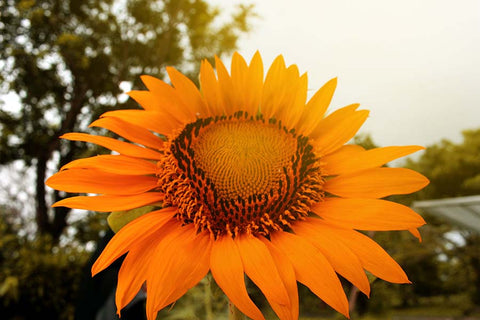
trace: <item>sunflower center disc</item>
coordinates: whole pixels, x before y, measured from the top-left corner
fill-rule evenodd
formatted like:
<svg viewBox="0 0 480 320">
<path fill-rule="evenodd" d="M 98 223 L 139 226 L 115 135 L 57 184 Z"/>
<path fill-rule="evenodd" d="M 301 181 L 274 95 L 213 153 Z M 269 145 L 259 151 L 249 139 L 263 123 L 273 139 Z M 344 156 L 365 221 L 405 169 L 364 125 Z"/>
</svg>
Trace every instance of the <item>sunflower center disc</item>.
<svg viewBox="0 0 480 320">
<path fill-rule="evenodd" d="M 159 163 L 159 187 L 165 195 L 165 205 L 178 206 L 178 218 L 187 224 L 194 223 L 200 231 L 207 229 L 216 236 L 227 233 L 233 235 L 244 232 L 267 235 L 274 230 L 284 230 L 290 228 L 290 222 L 300 219 L 308 215 L 311 203 L 321 200 L 323 179 L 311 146 L 308 143 L 308 138 L 295 135 L 294 131 L 289 131 L 273 118 L 267 121 L 260 116 L 255 118 L 239 112 L 229 117 L 205 118 L 189 124 L 172 140 L 165 151 L 166 159 Z"/>
<path fill-rule="evenodd" d="M 273 189 L 277 189 L 284 173 L 283 168 L 287 166 L 296 150 L 296 139 L 291 135 L 271 125 L 267 125 L 254 121 L 227 121 L 206 127 L 199 135 L 198 139 L 191 145 L 194 152 L 194 160 L 200 169 L 204 171 L 207 179 L 209 179 L 221 198 L 228 199 L 247 199 L 252 196 L 268 194 Z"/>
</svg>

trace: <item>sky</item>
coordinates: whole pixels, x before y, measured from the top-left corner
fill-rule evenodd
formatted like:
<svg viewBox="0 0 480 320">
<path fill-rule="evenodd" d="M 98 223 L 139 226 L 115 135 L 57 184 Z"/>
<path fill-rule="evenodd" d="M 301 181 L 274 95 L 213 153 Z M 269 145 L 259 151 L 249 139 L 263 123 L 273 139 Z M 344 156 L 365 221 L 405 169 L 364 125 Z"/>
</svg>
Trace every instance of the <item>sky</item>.
<svg viewBox="0 0 480 320">
<path fill-rule="evenodd" d="M 413 144 L 427 146 L 446 139 L 461 143 L 461 130 L 480 128 L 480 0 L 406 0 L 400 1 L 381 0 L 206 0 L 222 9 L 225 17 L 239 4 L 254 4 L 257 17 L 252 20 L 252 32 L 241 37 L 238 50 L 248 61 L 257 50 L 261 53 L 266 68 L 281 53 L 288 64 L 296 64 L 302 73 L 308 72 L 310 96 L 331 78 L 338 77 L 337 89 L 329 110 L 334 110 L 352 103 L 360 103 L 362 108 L 370 110 L 370 115 L 359 133 L 369 133 L 379 146 Z M 6 100 L 16 102 L 16 96 L 12 94 Z M 14 108 L 18 103 L 10 103 Z"/>
<path fill-rule="evenodd" d="M 338 77 L 337 90 L 331 105 L 331 110 L 353 103 L 360 103 L 363 108 L 370 110 L 370 115 L 360 133 L 370 133 L 375 143 L 381 146 L 414 144 L 428 146 L 445 138 L 460 143 L 462 130 L 480 128 L 480 0 L 405 0 L 401 1 L 381 0 L 337 0 L 333 1 L 283 0 L 232 1 L 213 0 L 209 1 L 229 12 L 235 4 L 254 4 L 259 17 L 252 20 L 253 31 L 241 39 L 238 52 L 249 60 L 258 49 L 264 59 L 265 66 L 269 65 L 277 55 L 282 54 L 288 64 L 296 64 L 302 73 L 307 71 L 311 95 L 331 78 Z"/>
</svg>

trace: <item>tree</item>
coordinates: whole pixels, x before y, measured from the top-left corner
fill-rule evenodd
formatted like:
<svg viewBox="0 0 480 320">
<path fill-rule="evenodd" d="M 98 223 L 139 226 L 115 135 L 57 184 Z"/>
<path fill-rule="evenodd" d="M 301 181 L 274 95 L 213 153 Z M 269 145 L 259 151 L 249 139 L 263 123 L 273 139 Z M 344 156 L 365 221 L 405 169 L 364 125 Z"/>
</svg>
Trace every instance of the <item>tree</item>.
<svg viewBox="0 0 480 320">
<path fill-rule="evenodd" d="M 479 244 L 480 238 L 477 234 L 450 223 L 439 217 L 420 212 L 428 223 L 419 229 L 423 239 L 421 245 L 408 232 L 375 232 L 375 240 L 390 253 L 406 272 L 412 282 L 410 286 L 391 285 L 380 281 L 373 282 L 372 296 L 367 305 L 369 312 L 387 311 L 396 308 L 429 308 L 426 312 L 431 314 L 434 308 L 443 313 L 448 311 L 452 316 L 470 312 L 480 301 L 480 257 Z M 407 159 L 405 167 L 413 169 L 425 175 L 431 181 L 427 187 L 413 194 L 392 196 L 388 199 L 409 206 L 416 200 L 436 199 L 480 194 L 480 159 L 478 155 L 480 151 L 480 129 L 476 130 L 467 130 L 463 132 L 463 141 L 459 143 L 443 140 L 426 148 L 420 157 Z"/>
<path fill-rule="evenodd" d="M 22 222 L 18 221 L 18 212 L 11 208 L 0 206 L 0 311 L 3 319 L 34 319 L 38 318 L 57 319 L 72 319 L 73 312 L 75 307 L 76 293 L 81 282 L 82 268 L 91 254 L 83 248 L 70 243 L 65 245 L 61 248 L 54 244 L 46 237 L 31 238 L 26 234 L 19 234 L 18 231 Z"/>
<path fill-rule="evenodd" d="M 416 161 L 409 159 L 407 166 L 424 174 L 430 181 L 430 185 L 416 194 L 416 199 L 420 200 L 475 195 L 480 195 L 480 129 L 462 131 L 463 141 L 458 144 L 445 139 L 439 143 L 428 147 L 420 158 Z M 450 277 L 446 282 L 447 290 L 460 292 L 469 294 L 472 305 L 478 305 L 480 301 L 480 250 L 480 236 L 471 231 L 458 227 L 452 227 L 456 234 L 464 239 L 464 243 L 450 243 L 450 248 L 444 251 L 448 257 L 450 263 L 448 271 Z"/>
<path fill-rule="evenodd" d="M 422 303 L 439 308 L 448 308 L 457 313 L 468 313 L 480 300 L 480 266 L 479 235 L 454 225 L 438 217 L 422 213 L 428 224 L 420 228 L 423 240 L 421 244 L 407 232 L 376 232 L 371 236 L 390 253 L 406 272 L 412 282 L 410 286 L 389 284 L 381 281 L 373 281 L 372 286 L 372 296 L 368 302 L 360 294 L 357 304 L 357 311 L 381 312 L 396 308 L 419 307 Z M 427 187 L 413 194 L 390 196 L 389 200 L 411 206 L 413 201 L 480 194 L 480 129 L 476 130 L 467 130 L 463 132 L 463 141 L 459 143 L 443 140 L 426 148 L 420 157 L 407 159 L 405 166 L 423 174 L 431 181 Z M 355 136 L 355 143 L 369 149 L 375 146 L 370 136 Z M 464 239 L 463 243 L 451 238 L 452 233 Z"/>
<path fill-rule="evenodd" d="M 238 37 L 248 30 L 248 20 L 252 15 L 252 6 L 239 6 L 228 22 L 218 23 L 220 11 L 207 4 L 205 0 L 170 0 L 154 1 L 144 0 L 124 1 L 102 0 L 20 0 L 2 0 L 0 4 L 3 19 L 0 23 L 0 61 L 1 93 L 16 92 L 22 107 L 15 113 L 0 103 L 0 164 L 7 164 L 18 159 L 35 168 L 35 215 L 38 232 L 58 239 L 67 224 L 66 218 L 70 208 L 49 208 L 50 202 L 60 200 L 67 195 L 57 191 L 50 195 L 44 184 L 48 166 L 59 167 L 89 150 L 75 142 L 60 141 L 58 137 L 67 132 L 85 130 L 87 124 L 104 112 L 112 108 L 127 108 L 132 102 L 120 100 L 121 90 L 118 85 L 125 81 L 133 83 L 133 87 L 140 87 L 138 80 L 140 74 L 148 74 L 162 78 L 164 65 L 172 65 L 191 75 L 196 74 L 199 59 L 229 53 L 236 48 Z"/>
<path fill-rule="evenodd" d="M 439 143 L 428 147 L 420 158 L 416 161 L 410 159 L 407 163 L 409 167 L 422 173 L 430 179 L 430 185 L 417 194 L 418 199 L 433 199 L 480 194 L 480 129 L 475 130 L 466 130 L 462 132 L 463 138 L 463 142 L 456 144 L 448 140 L 443 140 Z"/>
</svg>

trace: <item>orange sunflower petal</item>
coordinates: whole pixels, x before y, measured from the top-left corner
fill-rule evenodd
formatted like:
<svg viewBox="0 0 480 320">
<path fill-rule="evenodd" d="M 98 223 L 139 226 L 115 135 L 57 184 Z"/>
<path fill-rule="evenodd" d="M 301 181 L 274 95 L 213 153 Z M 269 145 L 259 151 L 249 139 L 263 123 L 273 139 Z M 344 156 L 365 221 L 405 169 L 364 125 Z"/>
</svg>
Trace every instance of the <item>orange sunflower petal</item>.
<svg viewBox="0 0 480 320">
<path fill-rule="evenodd" d="M 119 230 L 109 242 L 92 267 L 92 275 L 94 275 L 108 267 L 111 263 L 127 252 L 135 242 L 138 242 L 161 229 L 173 216 L 176 212 L 176 208 L 171 207 L 150 212 L 135 219 Z"/>
<path fill-rule="evenodd" d="M 157 169 L 156 164 L 152 162 L 136 158 L 120 155 L 99 155 L 91 157 L 75 160 L 63 166 L 60 170 L 64 170 L 74 168 L 87 168 L 99 170 L 104 172 L 125 175 L 152 175 L 156 173 Z"/>
<path fill-rule="evenodd" d="M 149 111 L 160 112 L 161 108 L 161 106 L 160 102 L 150 91 L 142 90 L 132 90 L 126 93 L 131 98 L 135 100 L 143 109 Z"/>
<path fill-rule="evenodd" d="M 215 280 L 218 285 L 228 297 L 233 304 L 243 313 L 252 319 L 257 320 L 264 319 L 262 314 L 249 297 L 246 288 L 244 280 L 244 272 L 242 260 L 237 246 L 232 238 L 227 235 L 215 240 L 212 247 L 210 263 L 211 272 Z"/>
<path fill-rule="evenodd" d="M 148 268 L 146 276 L 146 286 L 147 292 L 146 311 L 148 320 L 155 320 L 158 312 L 161 308 L 161 303 L 170 293 L 162 290 L 161 285 L 168 285 L 165 281 L 165 268 L 170 265 L 171 254 L 170 249 L 174 248 L 180 250 L 179 248 L 183 246 L 187 238 L 191 238 L 192 234 L 186 229 L 180 228 L 179 221 L 171 220 L 166 223 L 161 231 L 162 234 L 156 242 L 155 246 L 150 254 L 152 255 L 152 265 Z M 177 260 L 173 256 L 172 264 L 176 265 Z M 158 267 L 158 269 L 163 269 L 164 272 L 156 272 Z M 168 257 L 165 260 L 162 255 Z M 183 272 L 181 276 L 186 276 Z M 179 253 L 182 255 L 183 251 Z"/>
<path fill-rule="evenodd" d="M 140 78 L 147 88 L 148 88 L 149 92 L 156 101 L 157 105 L 155 109 L 150 110 L 164 114 L 169 115 L 168 119 L 181 123 L 185 123 L 195 119 L 195 112 L 187 106 L 184 103 L 178 91 L 168 84 L 161 80 L 151 76 L 144 75 Z"/>
<path fill-rule="evenodd" d="M 125 110 L 121 110 L 111 111 L 105 113 L 100 117 L 112 117 L 117 118 L 144 128 L 160 134 L 166 134 L 177 128 L 181 127 L 180 122 L 176 121 L 171 117 L 163 113 L 155 111 L 149 111 L 130 109 Z"/>
<path fill-rule="evenodd" d="M 272 301 L 268 301 L 280 319 L 285 320 L 297 320 L 299 315 L 299 303 L 298 290 L 295 273 L 292 265 L 285 254 L 275 247 L 270 241 L 263 237 L 259 238 L 266 246 L 270 252 L 275 263 L 283 283 L 288 293 L 290 301 L 290 305 L 288 306 L 278 304 Z"/>
<path fill-rule="evenodd" d="M 201 92 L 206 102 L 208 111 L 210 116 L 221 115 L 225 114 L 225 110 L 221 99 L 218 82 L 216 77 L 215 72 L 211 64 L 206 60 L 201 63 L 199 80 L 200 82 Z"/>
<path fill-rule="evenodd" d="M 365 110 L 346 112 L 347 114 L 343 117 L 342 117 L 335 113 L 342 110 L 342 108 L 318 123 L 317 129 L 309 136 L 314 139 L 314 143 L 318 153 L 321 155 L 326 155 L 338 149 L 351 139 L 357 132 L 363 124 L 369 115 L 369 111 Z M 357 107 L 352 105 L 351 110 Z"/>
<path fill-rule="evenodd" d="M 315 219 L 315 227 L 321 232 L 335 241 L 341 242 L 350 248 L 355 253 L 365 269 L 380 278 L 393 283 L 410 283 L 405 273 L 402 269 L 389 254 L 373 240 L 359 232 L 347 229 L 339 228 L 321 221 L 320 219 Z"/>
<path fill-rule="evenodd" d="M 292 226 L 295 233 L 301 236 L 309 241 L 322 252 L 335 270 L 335 271 L 341 275 L 362 291 L 365 295 L 369 296 L 370 290 L 370 285 L 367 277 L 359 260 L 355 254 L 344 244 L 342 242 L 336 241 L 317 228 L 315 224 L 312 223 L 313 218 L 307 218 L 306 222 L 301 222 L 297 223 Z"/>
<path fill-rule="evenodd" d="M 196 85 L 187 77 L 174 68 L 172 67 L 167 67 L 166 69 L 172 83 L 184 105 L 189 111 L 193 115 L 192 120 L 197 116 L 200 117 L 205 117 L 207 113 L 206 105 Z"/>
<path fill-rule="evenodd" d="M 190 271 L 186 273 L 188 274 L 182 282 L 180 280 L 176 282 L 175 290 L 167 297 L 166 304 L 171 303 L 168 301 L 175 301 L 183 295 L 188 290 L 193 287 L 208 274 L 210 266 L 210 257 L 212 244 L 212 240 L 209 234 L 205 232 L 195 235 L 195 238 L 191 239 L 191 247 L 189 261 L 197 260 L 195 262 L 190 264 Z"/>
<path fill-rule="evenodd" d="M 160 132 L 176 126 L 180 126 L 183 122 L 184 114 L 178 112 L 178 109 L 182 110 L 182 108 L 178 108 L 176 102 L 171 102 L 180 100 L 173 100 L 171 94 L 166 93 L 162 96 L 158 91 L 133 90 L 126 93 L 131 97 L 147 112 L 140 112 L 144 110 L 118 110 L 105 113 L 103 116 L 115 116 L 144 127 L 153 131 Z M 143 81 L 146 77 L 150 81 L 153 79 L 162 83 L 164 82 L 160 80 L 149 76 L 141 76 Z M 161 119 L 168 119 L 168 123 L 162 122 Z M 173 90 L 169 85 L 164 83 L 164 85 Z"/>
<path fill-rule="evenodd" d="M 309 137 L 315 137 L 321 135 L 323 135 L 329 131 L 333 127 L 345 119 L 351 116 L 355 113 L 359 106 L 359 104 L 352 104 L 336 110 L 323 119 L 317 123 L 316 127 L 312 129 L 312 131 L 309 135 Z"/>
<path fill-rule="evenodd" d="M 235 238 L 235 243 L 237 244 L 246 274 L 260 289 L 264 294 L 268 301 L 273 301 L 276 303 L 283 305 L 290 305 L 288 294 L 283 283 L 276 267 L 276 265 L 267 247 L 257 238 L 251 235 L 243 235 Z"/>
<path fill-rule="evenodd" d="M 234 103 L 234 107 L 239 110 L 246 108 L 245 98 L 247 93 L 249 84 L 247 79 L 248 73 L 248 66 L 243 57 L 236 52 L 233 53 L 231 64 L 231 69 L 232 93 Z"/>
<path fill-rule="evenodd" d="M 264 96 L 262 98 L 262 112 L 266 114 L 266 118 L 274 118 L 281 121 L 284 126 L 288 128 L 294 128 L 300 118 L 302 110 L 304 109 L 307 92 L 307 74 L 299 76 L 299 71 L 297 65 L 292 65 L 285 69 L 283 58 L 277 58 L 274 64 L 278 61 L 276 68 L 270 69 L 265 82 Z"/>
<path fill-rule="evenodd" d="M 393 146 L 387 147 L 377 148 L 365 151 L 359 150 L 355 153 L 341 153 L 337 154 L 337 152 L 326 156 L 322 159 L 325 163 L 324 170 L 331 175 L 347 174 L 352 172 L 381 166 L 391 161 L 423 149 L 421 146 Z"/>
<path fill-rule="evenodd" d="M 305 110 L 297 127 L 299 132 L 306 136 L 307 136 L 317 127 L 318 123 L 322 120 L 327 109 L 331 101 L 336 88 L 337 82 L 337 78 L 334 78 L 329 81 L 320 89 L 316 92 L 306 105 Z"/>
<path fill-rule="evenodd" d="M 279 119 L 284 119 L 285 126 L 288 128 L 292 128 L 296 127 L 302 115 L 301 110 L 305 109 L 306 98 L 307 100 L 308 82 L 308 77 L 306 73 L 299 77 L 295 75 L 294 79 L 298 79 L 295 88 L 291 88 L 294 93 L 292 96 L 291 101 L 284 110 L 287 112 Z"/>
<path fill-rule="evenodd" d="M 313 205 L 312 211 L 329 223 L 343 227 L 361 230 L 376 230 L 380 231 L 391 230 L 406 230 L 418 227 L 426 223 L 424 219 L 410 208 L 406 206 L 389 201 L 376 199 L 354 199 L 328 198 L 320 203 Z"/>
<path fill-rule="evenodd" d="M 336 170 L 337 170 L 336 166 L 336 162 L 340 162 L 350 157 L 354 157 L 361 153 L 365 151 L 365 149 L 358 145 L 344 145 L 335 151 L 329 154 L 322 157 L 321 160 L 323 164 L 322 171 L 327 176 L 337 175 Z"/>
<path fill-rule="evenodd" d="M 181 223 L 177 221 L 171 221 L 170 225 L 165 227 L 167 235 L 159 242 L 155 249 L 148 274 L 147 283 L 147 314 L 150 319 L 155 319 L 156 313 L 167 305 L 174 302 L 200 281 L 208 272 L 210 264 L 209 264 L 211 240 L 208 234 L 204 233 L 197 234 L 193 225 L 181 226 Z"/>
<path fill-rule="evenodd" d="M 75 193 L 92 193 L 118 195 L 129 195 L 142 193 L 153 189 L 157 186 L 158 178 L 151 176 L 145 176 L 123 175 L 108 173 L 93 169 L 73 168 L 74 169 L 64 170 L 59 172 L 47 179 L 46 184 L 50 187 L 59 190 Z"/>
<path fill-rule="evenodd" d="M 348 174 L 341 175 L 326 181 L 324 185 L 324 190 L 332 194 L 343 197 L 362 198 L 380 198 L 395 194 L 408 194 L 419 190 L 426 186 L 429 182 L 424 176 L 412 170 L 403 168 L 374 168 Z"/>
<path fill-rule="evenodd" d="M 252 115 L 256 115 L 259 111 L 260 107 L 260 103 L 262 95 L 263 85 L 263 63 L 260 55 L 258 51 L 257 51 L 252 58 L 247 73 L 247 80 L 246 88 L 243 93 L 245 96 L 245 111 Z"/>
<path fill-rule="evenodd" d="M 261 111 L 264 115 L 266 119 L 272 118 L 279 108 L 285 107 L 279 103 L 283 100 L 287 92 L 289 85 L 286 80 L 287 74 L 285 63 L 283 56 L 279 55 L 274 61 L 267 72 L 262 93 L 261 107 Z"/>
<path fill-rule="evenodd" d="M 256 115 L 259 110 L 261 96 L 263 84 L 263 66 L 260 55 L 257 51 L 251 61 L 249 67 L 241 55 L 235 52 L 232 57 L 231 72 L 231 79 L 233 88 L 232 94 L 234 106 L 239 110 L 247 111 L 251 115 Z"/>
<path fill-rule="evenodd" d="M 294 268 L 297 280 L 305 285 L 321 299 L 333 308 L 347 317 L 349 316 L 348 302 L 340 282 L 333 268 L 323 254 L 309 242 L 305 239 L 299 236 L 286 232 L 279 231 L 271 235 L 273 245 L 286 254 Z"/>
<path fill-rule="evenodd" d="M 157 192 L 147 192 L 141 194 L 125 196 L 112 195 L 90 196 L 79 196 L 66 198 L 53 204 L 52 207 L 58 207 L 62 206 L 74 209 L 79 209 L 103 212 L 118 211 L 128 210 L 159 202 L 164 199 L 164 194 Z"/>
<path fill-rule="evenodd" d="M 120 315 L 120 311 L 134 298 L 139 291 L 146 280 L 146 275 L 153 255 L 151 253 L 154 249 L 159 239 L 164 233 L 158 235 L 154 234 L 133 244 L 132 245 L 122 264 L 118 273 L 118 278 L 115 296 L 115 301 L 117 309 L 117 314 Z"/>
<path fill-rule="evenodd" d="M 268 79 L 275 87 L 271 88 L 272 91 L 276 89 L 278 94 L 276 98 L 275 105 L 270 107 L 272 112 L 270 117 L 282 120 L 282 122 L 285 126 L 290 127 L 287 121 L 289 120 L 287 116 L 288 112 L 291 108 L 292 101 L 293 101 L 297 85 L 297 81 L 299 76 L 299 69 L 295 66 L 290 66 L 284 69 L 280 75 L 284 80 L 276 82 L 278 81 Z M 284 84 L 289 83 L 288 87 Z M 262 106 L 264 105 L 262 101 Z"/>
<path fill-rule="evenodd" d="M 111 131 L 133 142 L 138 143 L 150 148 L 157 149 L 161 149 L 164 141 L 159 137 L 153 134 L 148 130 L 144 128 L 130 123 L 125 121 L 118 118 L 108 117 L 104 117 L 95 121 L 88 126 L 91 127 L 100 127 Z"/>
<path fill-rule="evenodd" d="M 236 111 L 236 107 L 238 107 L 235 102 L 235 95 L 233 87 L 233 83 L 231 77 L 222 61 L 215 55 L 215 65 L 217 73 L 218 81 L 220 102 L 223 104 L 222 110 L 223 109 L 227 115 L 229 115 Z"/>
<path fill-rule="evenodd" d="M 60 138 L 75 141 L 80 141 L 93 143 L 124 155 L 134 157 L 141 158 L 158 160 L 163 159 L 163 155 L 153 150 L 144 148 L 133 144 L 117 140 L 112 138 L 101 136 L 96 136 L 83 133 L 68 133 L 61 136 Z"/>
<path fill-rule="evenodd" d="M 417 228 L 413 228 L 408 230 L 413 236 L 417 238 L 419 242 L 422 242 L 422 238 L 420 233 L 418 229 Z"/>
</svg>

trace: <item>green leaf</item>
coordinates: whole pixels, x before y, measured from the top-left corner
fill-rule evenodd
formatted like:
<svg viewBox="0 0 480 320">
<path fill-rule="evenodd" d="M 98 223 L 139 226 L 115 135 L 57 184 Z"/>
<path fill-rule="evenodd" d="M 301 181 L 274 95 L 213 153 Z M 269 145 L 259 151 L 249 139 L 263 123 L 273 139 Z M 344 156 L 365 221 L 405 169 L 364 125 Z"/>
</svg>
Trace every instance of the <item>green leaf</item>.
<svg viewBox="0 0 480 320">
<path fill-rule="evenodd" d="M 0 297 L 2 297 L 9 296 L 15 300 L 18 300 L 19 296 L 19 280 L 17 277 L 13 276 L 7 276 L 5 280 L 0 285 Z"/>
<path fill-rule="evenodd" d="M 126 211 L 117 211 L 111 212 L 107 218 L 107 221 L 111 229 L 116 233 L 124 226 L 135 219 L 141 216 L 154 210 L 155 206 L 146 206 Z"/>
</svg>

